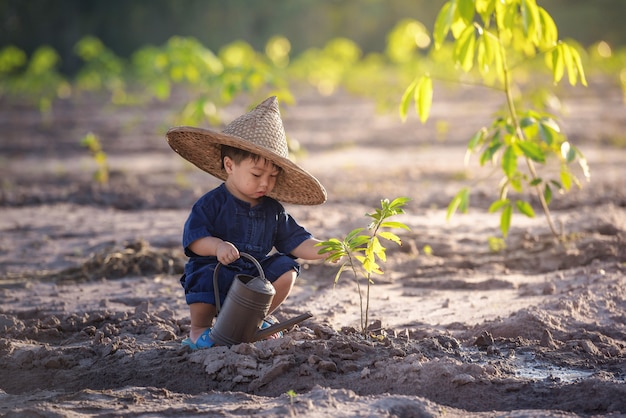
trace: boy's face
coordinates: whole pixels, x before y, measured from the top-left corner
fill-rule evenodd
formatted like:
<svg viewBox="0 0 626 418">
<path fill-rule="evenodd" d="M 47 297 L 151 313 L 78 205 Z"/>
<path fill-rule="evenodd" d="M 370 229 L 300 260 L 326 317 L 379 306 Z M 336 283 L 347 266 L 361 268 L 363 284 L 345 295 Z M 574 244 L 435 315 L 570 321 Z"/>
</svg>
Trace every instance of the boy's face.
<svg viewBox="0 0 626 418">
<path fill-rule="evenodd" d="M 229 157 L 224 157 L 224 167 L 228 176 L 226 183 L 228 190 L 236 197 L 253 205 L 258 203 L 261 198 L 272 191 L 276 183 L 277 178 L 280 173 L 280 168 L 276 166 L 271 162 L 263 158 L 259 158 L 256 162 L 251 158 L 247 158 L 243 160 L 238 164 Z"/>
</svg>

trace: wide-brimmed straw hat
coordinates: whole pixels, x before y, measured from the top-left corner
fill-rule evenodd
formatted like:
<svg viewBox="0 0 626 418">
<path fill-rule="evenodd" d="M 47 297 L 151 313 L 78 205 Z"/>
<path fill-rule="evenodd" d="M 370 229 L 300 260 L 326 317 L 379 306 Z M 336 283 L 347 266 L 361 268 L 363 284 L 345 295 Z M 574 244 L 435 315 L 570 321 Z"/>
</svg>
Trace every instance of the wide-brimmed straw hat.
<svg viewBox="0 0 626 418">
<path fill-rule="evenodd" d="M 326 202 L 326 191 L 317 179 L 288 158 L 288 148 L 284 129 L 280 115 L 277 98 L 273 96 L 264 101 L 251 111 L 239 117 L 226 126 L 222 132 L 200 128 L 184 126 L 169 129 L 166 135 L 169 145 L 181 156 L 201 169 L 222 180 L 226 180 L 227 174 L 222 165 L 220 148 L 224 145 L 246 150 L 270 161 L 282 169 L 276 181 L 275 187 L 268 196 L 285 203 L 308 205 L 320 204 Z"/>
</svg>

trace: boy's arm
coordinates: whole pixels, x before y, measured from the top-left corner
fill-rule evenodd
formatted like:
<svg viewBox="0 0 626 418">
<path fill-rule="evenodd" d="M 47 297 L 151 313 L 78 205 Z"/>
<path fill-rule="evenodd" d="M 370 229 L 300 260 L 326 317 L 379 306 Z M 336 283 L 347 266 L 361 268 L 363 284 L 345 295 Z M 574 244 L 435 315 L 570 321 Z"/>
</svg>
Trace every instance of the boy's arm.
<svg viewBox="0 0 626 418">
<path fill-rule="evenodd" d="M 210 236 L 201 238 L 193 242 L 189 245 L 189 249 L 199 256 L 216 256 L 219 262 L 225 265 L 229 264 L 239 258 L 239 252 L 233 244 L 215 237 Z"/>
<path fill-rule="evenodd" d="M 307 260 L 313 260 L 325 258 L 329 254 L 318 254 L 318 251 L 322 248 L 315 245 L 323 241 L 313 238 L 309 238 L 296 247 L 291 253 L 293 256 Z"/>
</svg>

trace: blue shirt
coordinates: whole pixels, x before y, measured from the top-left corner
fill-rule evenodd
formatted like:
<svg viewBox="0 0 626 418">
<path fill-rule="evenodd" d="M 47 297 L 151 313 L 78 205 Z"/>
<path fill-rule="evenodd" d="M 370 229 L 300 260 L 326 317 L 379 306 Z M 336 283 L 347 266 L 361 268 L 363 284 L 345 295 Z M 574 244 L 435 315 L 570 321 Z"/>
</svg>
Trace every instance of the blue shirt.
<svg viewBox="0 0 626 418">
<path fill-rule="evenodd" d="M 245 252 L 253 256 L 259 261 L 264 260 L 274 247 L 280 253 L 288 254 L 304 241 L 313 236 L 293 219 L 279 202 L 266 196 L 262 198 L 259 204 L 253 207 L 248 203 L 237 198 L 230 193 L 224 183 L 200 198 L 194 205 L 184 227 L 183 238 L 183 245 L 186 255 L 190 257 L 186 270 L 187 275 L 193 274 L 195 261 L 200 269 L 207 264 L 217 264 L 217 257 L 199 257 L 188 248 L 190 244 L 201 238 L 212 236 L 230 242 L 241 252 Z M 240 258 L 236 263 L 250 263 L 246 259 Z"/>
</svg>

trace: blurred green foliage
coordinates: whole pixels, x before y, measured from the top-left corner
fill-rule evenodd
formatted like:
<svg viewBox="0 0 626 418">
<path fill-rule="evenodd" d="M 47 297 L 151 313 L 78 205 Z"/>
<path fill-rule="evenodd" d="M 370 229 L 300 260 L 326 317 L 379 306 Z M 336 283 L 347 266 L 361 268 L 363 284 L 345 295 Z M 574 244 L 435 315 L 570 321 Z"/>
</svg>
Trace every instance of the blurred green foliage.
<svg viewBox="0 0 626 418">
<path fill-rule="evenodd" d="M 162 45 L 173 36 L 189 37 L 197 40 L 208 49 L 215 51 L 232 42 L 242 40 L 258 51 L 263 49 L 271 37 L 279 35 L 289 39 L 293 56 L 312 48 L 320 48 L 334 38 L 345 38 L 353 40 L 365 54 L 384 51 L 387 34 L 401 19 L 410 18 L 421 20 L 431 32 L 438 13 L 445 0 L 173 0 L 130 1 L 125 0 L 0 0 L 0 47 L 15 45 L 29 55 L 44 43 L 55 49 L 62 58 L 59 70 L 62 74 L 73 75 L 83 64 L 74 54 L 74 47 L 78 40 L 90 35 L 99 39 L 118 56 L 128 58 L 136 51 L 148 45 Z M 586 47 L 602 39 L 615 48 L 626 45 L 626 32 L 623 27 L 626 11 L 623 0 L 545 0 L 541 3 L 554 18 L 563 39 L 574 38 Z"/>
<path fill-rule="evenodd" d="M 303 83 L 313 86 L 322 94 L 331 94 L 340 89 L 374 99 L 381 109 L 395 109 L 399 98 L 417 74 L 437 73 L 439 80 L 460 80 L 469 83 L 474 81 L 469 74 L 459 77 L 465 64 L 454 65 L 460 55 L 451 42 L 445 42 L 435 49 L 430 28 L 437 37 L 436 16 L 444 1 L 364 0 L 359 1 L 295 0 L 221 1 L 201 0 L 154 0 L 149 3 L 114 0 L 66 0 L 63 8 L 55 7 L 58 3 L 50 0 L 32 0 L 27 2 L 0 0 L 0 17 L 5 20 L 7 30 L 0 34 L 0 97 L 36 103 L 44 114 L 49 111 L 55 100 L 85 93 L 106 92 L 114 105 L 138 105 L 150 100 L 167 100 L 177 91 L 184 91 L 188 100 L 173 122 L 183 124 L 218 124 L 220 109 L 242 94 L 248 95 L 250 103 L 274 93 L 284 103 L 293 103 L 292 86 Z M 575 46 L 589 75 L 605 77 L 626 91 L 626 50 L 604 40 L 597 40 L 585 48 L 583 43 L 567 42 Z M 535 57 L 514 67 L 514 77 L 524 83 L 562 73 L 546 71 L 545 64 Z M 476 66 L 483 77 L 496 84 L 498 73 L 485 70 L 488 45 L 484 36 L 476 48 L 483 51 L 481 65 Z M 585 3 L 548 0 L 543 2 L 547 8 L 589 10 Z M 529 99 L 544 102 L 555 98 L 549 82 L 546 89 L 537 88 Z M 425 98 L 432 87 L 426 81 L 415 86 Z M 562 23 L 555 12 L 555 20 L 563 37 Z M 613 4 L 612 0 L 602 0 L 593 5 Z M 63 38 L 60 49 L 54 49 L 59 37 Z M 606 34 L 611 34 L 611 25 L 606 24 Z M 423 112 L 420 117 L 424 120 L 429 116 Z"/>
</svg>

